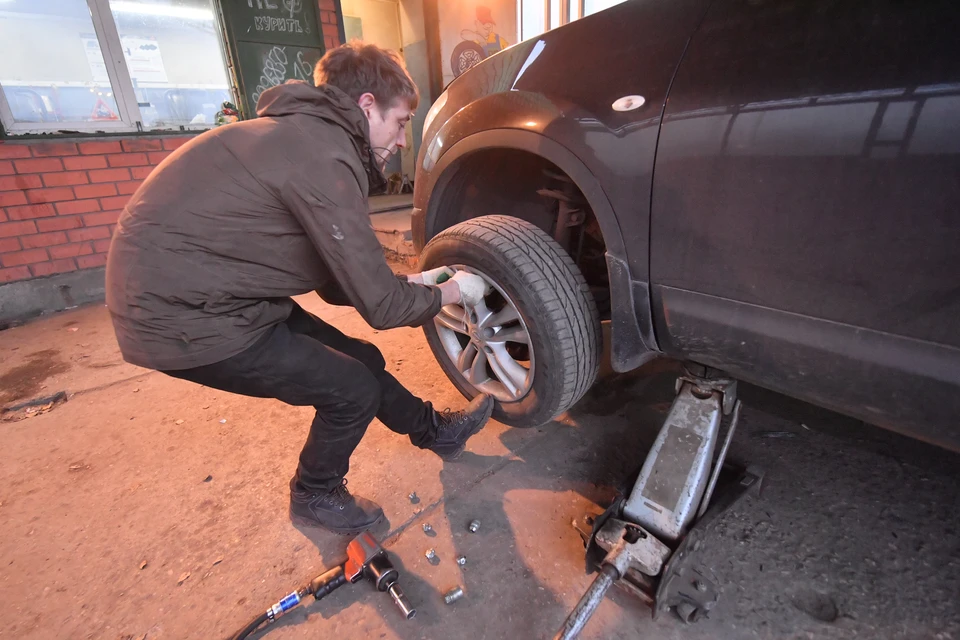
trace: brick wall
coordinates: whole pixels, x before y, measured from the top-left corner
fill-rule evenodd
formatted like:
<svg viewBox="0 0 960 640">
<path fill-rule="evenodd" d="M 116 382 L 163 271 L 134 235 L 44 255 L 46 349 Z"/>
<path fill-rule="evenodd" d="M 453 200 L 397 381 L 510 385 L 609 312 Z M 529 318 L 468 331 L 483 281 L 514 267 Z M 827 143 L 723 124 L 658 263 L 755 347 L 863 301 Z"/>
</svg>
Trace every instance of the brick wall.
<svg viewBox="0 0 960 640">
<path fill-rule="evenodd" d="M 129 197 L 157 164 L 191 137 L 138 138 L 127 139 L 43 142 L 0 142 L 0 284 L 15 281 L 105 265 L 110 238 L 116 222 Z"/>
<path fill-rule="evenodd" d="M 337 47 L 341 44 L 339 34 L 335 0 L 318 0 L 319 11 L 326 50 Z"/>
<path fill-rule="evenodd" d="M 0 141 L 0 284 L 105 265 L 110 238 L 116 222 L 129 197 L 155 166 L 173 150 L 188 140 L 188 137 L 138 137 L 81 141 Z M 335 0 L 317 0 L 326 49 L 339 47 L 340 41 Z"/>
</svg>

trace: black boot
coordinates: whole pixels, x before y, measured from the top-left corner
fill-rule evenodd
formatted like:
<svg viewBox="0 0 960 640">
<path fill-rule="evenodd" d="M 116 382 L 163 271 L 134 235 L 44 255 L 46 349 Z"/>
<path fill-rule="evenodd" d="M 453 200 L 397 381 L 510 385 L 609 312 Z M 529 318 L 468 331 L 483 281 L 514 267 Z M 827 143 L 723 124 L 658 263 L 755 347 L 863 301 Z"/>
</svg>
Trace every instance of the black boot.
<svg viewBox="0 0 960 640">
<path fill-rule="evenodd" d="M 344 478 L 339 486 L 327 493 L 321 493 L 302 487 L 294 476 L 290 484 L 291 492 L 290 511 L 292 519 L 308 526 L 319 526 L 339 534 L 359 533 L 378 523 L 383 518 L 383 511 L 376 503 L 361 497 L 352 496 L 346 487 L 347 482 Z"/>
<path fill-rule="evenodd" d="M 488 395 L 481 394 L 474 398 L 464 410 L 454 412 L 448 409 L 441 412 L 434 412 L 434 424 L 437 428 L 437 434 L 435 442 L 429 448 L 445 460 L 455 460 L 461 455 L 469 438 L 478 432 L 484 426 L 491 415 L 494 407 L 494 399 Z"/>
</svg>

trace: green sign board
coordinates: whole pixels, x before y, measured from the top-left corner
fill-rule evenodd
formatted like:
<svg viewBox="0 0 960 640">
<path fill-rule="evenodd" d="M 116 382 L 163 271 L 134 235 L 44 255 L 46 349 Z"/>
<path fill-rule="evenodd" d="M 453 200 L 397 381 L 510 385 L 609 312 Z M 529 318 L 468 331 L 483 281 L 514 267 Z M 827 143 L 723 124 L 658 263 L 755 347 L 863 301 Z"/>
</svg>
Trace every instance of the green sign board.
<svg viewBox="0 0 960 640">
<path fill-rule="evenodd" d="M 316 0 L 221 0 L 221 6 L 241 96 L 241 111 L 245 117 L 254 117 L 257 99 L 263 91 L 291 79 L 304 80 L 312 83 L 312 68 L 324 52 L 323 36 L 317 17 Z"/>
<path fill-rule="evenodd" d="M 267 89 L 291 79 L 308 81 L 311 85 L 313 68 L 324 52 L 319 48 L 244 42 L 237 42 L 239 67 L 242 71 L 242 89 L 245 102 L 250 108 L 248 117 L 254 117 L 254 110 L 261 93 Z"/>
<path fill-rule="evenodd" d="M 221 0 L 224 14 L 228 24 L 228 28 L 235 40 L 240 41 L 307 46 L 324 46 L 317 18 L 315 0 Z"/>
</svg>

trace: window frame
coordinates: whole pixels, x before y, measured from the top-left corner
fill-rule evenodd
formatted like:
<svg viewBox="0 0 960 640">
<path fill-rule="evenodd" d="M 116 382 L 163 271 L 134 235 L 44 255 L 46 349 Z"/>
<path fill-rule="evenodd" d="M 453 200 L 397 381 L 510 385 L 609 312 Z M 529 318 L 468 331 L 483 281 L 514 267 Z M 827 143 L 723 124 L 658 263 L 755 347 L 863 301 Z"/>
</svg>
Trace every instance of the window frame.
<svg viewBox="0 0 960 640">
<path fill-rule="evenodd" d="M 518 41 L 523 41 L 523 6 L 525 2 L 543 3 L 545 29 L 540 35 L 558 27 L 564 26 L 585 17 L 585 0 L 517 0 Z M 559 19 L 559 24 L 551 26 L 552 18 L 551 13 L 554 5 L 556 5 Z M 529 39 L 537 37 L 532 35 Z"/>
<path fill-rule="evenodd" d="M 152 134 L 168 132 L 199 132 L 212 128 L 214 123 L 189 124 L 155 127 L 145 127 L 131 76 L 125 59 L 118 29 L 109 5 L 109 0 L 86 0 L 116 103 L 118 120 L 113 121 L 65 122 L 38 123 L 34 122 L 16 122 L 0 82 L 0 125 L 5 136 L 21 136 L 41 134 L 71 136 L 78 134 L 141 133 Z M 219 0 L 212 0 L 211 4 L 223 67 L 228 84 L 228 90 L 235 104 L 237 91 L 228 58 Z"/>
</svg>

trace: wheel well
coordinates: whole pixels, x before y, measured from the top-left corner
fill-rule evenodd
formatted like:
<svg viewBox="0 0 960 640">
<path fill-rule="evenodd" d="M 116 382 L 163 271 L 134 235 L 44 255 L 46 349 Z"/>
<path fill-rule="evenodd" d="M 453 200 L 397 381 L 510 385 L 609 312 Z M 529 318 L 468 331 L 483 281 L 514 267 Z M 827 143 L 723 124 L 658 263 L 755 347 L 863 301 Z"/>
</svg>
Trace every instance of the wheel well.
<svg viewBox="0 0 960 640">
<path fill-rule="evenodd" d="M 609 281 L 605 258 L 606 248 L 599 224 L 586 198 L 570 177 L 550 161 L 531 152 L 515 149 L 496 148 L 477 151 L 464 156 L 446 170 L 431 194 L 428 220 L 425 236 L 426 241 L 441 231 L 463 221 L 486 215 L 505 215 L 519 218 L 535 224 L 558 241 L 579 267 L 594 294 L 602 319 L 609 319 L 610 311 Z"/>
</svg>

